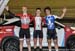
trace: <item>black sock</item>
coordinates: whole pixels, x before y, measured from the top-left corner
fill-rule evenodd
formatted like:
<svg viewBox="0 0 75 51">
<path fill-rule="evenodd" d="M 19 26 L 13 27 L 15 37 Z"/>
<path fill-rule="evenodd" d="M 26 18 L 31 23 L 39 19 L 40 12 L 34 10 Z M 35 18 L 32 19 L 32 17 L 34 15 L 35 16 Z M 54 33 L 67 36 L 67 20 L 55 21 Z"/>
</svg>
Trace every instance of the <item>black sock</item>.
<svg viewBox="0 0 75 51">
<path fill-rule="evenodd" d="M 33 48 L 36 49 L 38 48 Z"/>
<path fill-rule="evenodd" d="M 37 51 L 37 48 L 34 48 L 34 51 Z"/>
<path fill-rule="evenodd" d="M 39 48 L 39 51 L 43 51 L 42 48 Z"/>
</svg>

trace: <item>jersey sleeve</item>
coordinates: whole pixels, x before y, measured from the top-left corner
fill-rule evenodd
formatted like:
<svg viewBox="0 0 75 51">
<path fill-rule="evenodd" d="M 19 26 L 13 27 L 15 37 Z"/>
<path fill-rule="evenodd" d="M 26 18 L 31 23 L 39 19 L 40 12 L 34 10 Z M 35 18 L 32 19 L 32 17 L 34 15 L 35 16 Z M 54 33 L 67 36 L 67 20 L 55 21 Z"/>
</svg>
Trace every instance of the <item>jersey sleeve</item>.
<svg viewBox="0 0 75 51">
<path fill-rule="evenodd" d="M 6 11 L 8 12 L 10 17 L 14 18 L 15 16 L 15 14 L 10 11 L 11 10 Z"/>
<path fill-rule="evenodd" d="M 47 17 L 43 17 L 45 18 L 43 19 L 44 21 L 45 26 L 47 23 L 46 19 L 47 21 Z"/>
<path fill-rule="evenodd" d="M 45 25 L 46 24 L 45 17 L 42 17 L 42 21 Z"/>
<path fill-rule="evenodd" d="M 34 19 L 34 16 L 33 16 L 30 14 L 29 13 L 30 21 L 31 23 Z"/>
<path fill-rule="evenodd" d="M 52 15 L 56 18 L 54 19 L 60 19 L 60 17 L 56 15 Z"/>
</svg>

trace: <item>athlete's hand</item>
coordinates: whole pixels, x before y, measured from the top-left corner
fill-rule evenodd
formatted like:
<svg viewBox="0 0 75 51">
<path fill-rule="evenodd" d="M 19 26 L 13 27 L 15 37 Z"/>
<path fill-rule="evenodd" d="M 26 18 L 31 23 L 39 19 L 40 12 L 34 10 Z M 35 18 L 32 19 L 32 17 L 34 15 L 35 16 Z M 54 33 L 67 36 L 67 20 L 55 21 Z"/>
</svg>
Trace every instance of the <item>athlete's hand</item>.
<svg viewBox="0 0 75 51">
<path fill-rule="evenodd" d="M 9 8 L 7 5 L 5 8 L 8 12 Z"/>
<path fill-rule="evenodd" d="M 67 10 L 67 8 L 63 8 L 63 12 L 64 14 Z"/>
</svg>

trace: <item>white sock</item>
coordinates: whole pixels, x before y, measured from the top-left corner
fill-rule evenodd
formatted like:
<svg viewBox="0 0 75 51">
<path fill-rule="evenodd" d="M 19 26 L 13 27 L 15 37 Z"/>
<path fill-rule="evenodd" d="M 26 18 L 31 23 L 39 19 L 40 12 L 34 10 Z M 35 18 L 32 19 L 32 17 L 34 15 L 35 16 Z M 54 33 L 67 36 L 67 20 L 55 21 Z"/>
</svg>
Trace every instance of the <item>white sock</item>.
<svg viewBox="0 0 75 51">
<path fill-rule="evenodd" d="M 58 49 L 55 50 L 58 51 Z"/>
<path fill-rule="evenodd" d="M 51 49 L 48 50 L 51 51 Z"/>
</svg>

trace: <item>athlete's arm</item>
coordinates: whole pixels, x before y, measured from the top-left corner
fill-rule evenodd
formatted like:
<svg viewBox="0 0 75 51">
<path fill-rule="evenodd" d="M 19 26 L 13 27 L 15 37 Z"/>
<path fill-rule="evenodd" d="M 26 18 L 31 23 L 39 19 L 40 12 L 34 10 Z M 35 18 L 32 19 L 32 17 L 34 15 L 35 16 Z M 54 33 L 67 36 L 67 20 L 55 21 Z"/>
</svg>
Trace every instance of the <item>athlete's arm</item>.
<svg viewBox="0 0 75 51">
<path fill-rule="evenodd" d="M 34 18 L 30 13 L 30 21 L 31 23 L 34 19 Z"/>
<path fill-rule="evenodd" d="M 8 6 L 6 6 L 5 10 L 6 8 L 6 10 L 9 14 L 9 16 L 13 18 L 14 16 L 15 18 L 15 14 L 14 14 L 10 11 Z"/>
<path fill-rule="evenodd" d="M 14 18 L 14 17 L 18 17 L 19 19 L 19 16 L 17 16 L 13 13 L 10 11 L 8 6 L 5 7 L 7 8 L 5 8 L 8 13 L 9 13 L 9 17 Z"/>
<path fill-rule="evenodd" d="M 45 19 L 46 18 L 42 17 L 42 25 L 45 25 L 46 23 Z"/>
<path fill-rule="evenodd" d="M 60 14 L 62 15 L 55 18 L 62 19 L 64 17 L 67 9 L 65 7 L 62 12 L 64 13 Z"/>
</svg>

